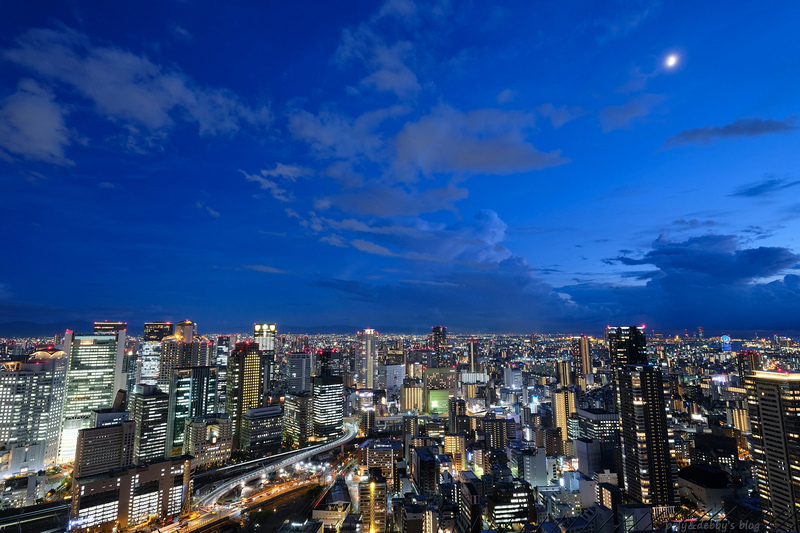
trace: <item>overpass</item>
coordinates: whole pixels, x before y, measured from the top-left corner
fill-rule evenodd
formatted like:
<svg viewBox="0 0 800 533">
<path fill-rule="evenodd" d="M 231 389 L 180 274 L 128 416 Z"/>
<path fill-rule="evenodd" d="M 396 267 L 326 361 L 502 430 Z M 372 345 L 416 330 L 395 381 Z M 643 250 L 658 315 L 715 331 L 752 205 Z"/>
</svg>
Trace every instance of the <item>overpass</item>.
<svg viewBox="0 0 800 533">
<path fill-rule="evenodd" d="M 213 490 L 201 499 L 196 505 L 200 508 L 211 508 L 220 498 L 233 489 L 239 484 L 243 485 L 253 480 L 287 467 L 324 452 L 331 450 L 352 440 L 357 436 L 359 426 L 355 423 L 344 423 L 345 434 L 333 441 L 320 445 L 296 451 L 278 461 L 257 470 L 251 471 L 221 483 Z"/>
</svg>

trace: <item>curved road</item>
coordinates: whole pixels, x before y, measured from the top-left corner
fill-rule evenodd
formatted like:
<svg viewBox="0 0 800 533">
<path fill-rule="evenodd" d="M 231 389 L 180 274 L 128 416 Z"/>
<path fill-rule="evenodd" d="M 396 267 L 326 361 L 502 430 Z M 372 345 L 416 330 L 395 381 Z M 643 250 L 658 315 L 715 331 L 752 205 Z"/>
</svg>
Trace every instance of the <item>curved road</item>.
<svg viewBox="0 0 800 533">
<path fill-rule="evenodd" d="M 210 508 L 224 495 L 231 490 L 238 484 L 244 484 L 255 479 L 281 469 L 318 454 L 335 448 L 355 438 L 358 432 L 358 426 L 354 423 L 345 423 L 345 434 L 337 439 L 328 443 L 313 447 L 300 450 L 293 454 L 277 462 L 260 469 L 252 471 L 227 481 L 223 482 L 215 489 L 203 498 L 195 505 L 201 508 Z"/>
</svg>

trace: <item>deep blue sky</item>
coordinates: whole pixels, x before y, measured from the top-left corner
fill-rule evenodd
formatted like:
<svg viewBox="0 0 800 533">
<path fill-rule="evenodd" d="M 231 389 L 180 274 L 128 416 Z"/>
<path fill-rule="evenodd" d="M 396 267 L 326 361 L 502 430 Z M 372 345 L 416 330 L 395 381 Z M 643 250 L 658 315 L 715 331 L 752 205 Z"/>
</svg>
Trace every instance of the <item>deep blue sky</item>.
<svg viewBox="0 0 800 533">
<path fill-rule="evenodd" d="M 3 255 L 0 264 L 0 321 L 129 320 L 195 319 L 203 331 L 244 329 L 256 320 L 299 325 L 419 326 L 443 324 L 455 330 L 600 332 L 608 323 L 643 323 L 665 333 L 703 325 L 708 332 L 800 329 L 800 171 L 800 42 L 797 38 L 800 2 L 411 2 L 189 2 L 5 2 L 0 10 L 0 185 Z"/>
</svg>

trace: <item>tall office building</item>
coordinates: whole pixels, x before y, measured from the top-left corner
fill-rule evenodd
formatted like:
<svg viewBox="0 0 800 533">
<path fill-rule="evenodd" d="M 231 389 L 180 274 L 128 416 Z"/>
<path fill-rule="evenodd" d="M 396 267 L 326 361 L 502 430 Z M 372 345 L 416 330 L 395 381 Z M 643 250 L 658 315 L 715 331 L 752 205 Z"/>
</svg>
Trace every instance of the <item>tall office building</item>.
<svg viewBox="0 0 800 533">
<path fill-rule="evenodd" d="M 68 354 L 68 362 L 64 401 L 62 414 L 63 418 L 59 454 L 59 462 L 69 462 L 74 459 L 78 430 L 88 427 L 92 410 L 100 409 L 112 406 L 118 390 L 126 388 L 127 375 L 123 367 L 124 363 L 125 331 L 121 330 L 114 333 L 76 334 L 68 330 L 63 344 Z"/>
<path fill-rule="evenodd" d="M 28 363 L 0 362 L 0 438 L 3 460 L 0 464 L 0 477 L 12 477 L 22 473 L 39 471 L 56 464 L 64 395 L 67 359 L 64 352 L 55 350 L 37 350 Z"/>
<path fill-rule="evenodd" d="M 748 405 L 753 438 L 753 456 L 757 469 L 756 483 L 765 515 L 765 525 L 772 531 L 800 531 L 800 477 L 797 473 L 800 468 L 800 375 L 763 371 L 752 371 L 744 377 L 748 391 Z"/>
<path fill-rule="evenodd" d="M 197 334 L 197 324 L 189 320 L 186 320 L 175 324 L 175 334 L 180 335 L 184 342 L 190 343 Z"/>
<path fill-rule="evenodd" d="M 344 390 L 342 378 L 331 376 L 314 376 L 312 380 L 313 414 L 313 430 L 315 440 L 322 441 L 332 440 L 341 436 L 343 424 L 343 402 Z"/>
<path fill-rule="evenodd" d="M 376 356 L 376 339 L 377 333 L 374 329 L 366 328 L 361 336 L 362 340 L 361 358 L 358 371 L 361 375 L 359 381 L 364 384 L 365 388 L 372 390 L 374 389 L 375 381 L 376 366 L 375 362 Z"/>
<path fill-rule="evenodd" d="M 592 373 L 591 354 L 591 345 L 590 338 L 582 333 L 580 336 L 573 337 L 571 343 L 571 352 L 573 360 L 573 367 L 577 375 L 584 375 Z"/>
<path fill-rule="evenodd" d="M 162 343 L 154 341 L 146 341 L 141 343 L 139 351 L 137 374 L 137 380 L 136 384 L 154 385 L 158 382 L 161 360 L 161 355 Z"/>
<path fill-rule="evenodd" d="M 284 429 L 287 437 L 291 442 L 291 446 L 295 448 L 302 448 L 307 447 L 314 434 L 313 415 L 313 397 L 307 392 L 301 392 L 299 393 L 289 393 L 285 395 L 284 410 Z"/>
<path fill-rule="evenodd" d="M 271 352 L 274 356 L 275 348 L 275 341 L 277 333 L 276 324 L 254 324 L 254 340 L 258 343 L 259 349 L 266 352 Z"/>
<path fill-rule="evenodd" d="M 151 322 L 144 324 L 144 328 L 143 341 L 148 342 L 160 342 L 165 338 L 174 335 L 174 325 L 169 322 Z"/>
<path fill-rule="evenodd" d="M 136 431 L 136 423 L 132 421 L 123 421 L 118 423 L 83 429 L 78 432 L 73 473 L 74 478 L 105 473 L 113 469 L 124 467 L 134 464 L 134 443 Z"/>
<path fill-rule="evenodd" d="M 162 340 L 161 357 L 157 384 L 161 390 L 170 393 L 174 369 L 197 366 L 213 366 L 216 358 L 216 352 L 215 345 L 206 337 L 197 335 L 197 325 L 189 320 L 175 324 L 175 332 L 172 336 L 166 337 Z"/>
<path fill-rule="evenodd" d="M 136 385 L 129 399 L 129 409 L 131 417 L 136 424 L 134 444 L 134 463 L 139 464 L 149 460 L 173 456 L 171 443 L 167 442 L 169 403 L 169 395 L 152 385 Z"/>
<path fill-rule="evenodd" d="M 666 417 L 668 387 L 658 366 L 626 364 L 618 367 L 617 380 L 621 424 L 621 448 L 625 490 L 629 498 L 652 506 L 670 506 L 677 504 L 677 466 L 670 450 L 670 432 Z"/>
<path fill-rule="evenodd" d="M 241 426 L 243 417 L 248 409 L 258 408 L 262 405 L 264 376 L 263 367 L 264 358 L 257 343 L 243 342 L 236 344 L 228 359 L 227 371 L 226 400 L 226 412 L 231 416 L 233 429 L 233 441 L 234 449 L 240 449 Z"/>
<path fill-rule="evenodd" d="M 94 322 L 94 333 L 98 333 L 113 334 L 123 331 L 123 332 L 127 330 L 127 323 L 123 322 L 111 322 L 106 321 L 102 322 Z"/>
<path fill-rule="evenodd" d="M 172 384 L 170 388 L 169 418 L 170 422 L 167 437 L 168 448 L 180 448 L 183 444 L 186 419 L 213 415 L 219 412 L 218 403 L 218 394 L 219 377 L 217 367 L 209 366 L 198 366 L 196 367 L 179 368 L 174 371 Z"/>
<path fill-rule="evenodd" d="M 301 352 L 289 354 L 288 359 L 288 375 L 287 380 L 288 390 L 295 393 L 311 390 L 311 381 L 314 365 L 314 355 L 310 353 Z"/>
</svg>

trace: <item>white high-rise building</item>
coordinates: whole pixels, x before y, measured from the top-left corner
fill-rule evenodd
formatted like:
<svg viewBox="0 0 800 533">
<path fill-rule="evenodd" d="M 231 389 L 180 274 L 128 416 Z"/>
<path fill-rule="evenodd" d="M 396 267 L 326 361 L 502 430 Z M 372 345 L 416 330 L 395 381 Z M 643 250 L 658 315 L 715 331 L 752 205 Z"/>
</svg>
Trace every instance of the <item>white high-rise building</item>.
<svg viewBox="0 0 800 533">
<path fill-rule="evenodd" d="M 0 454 L 0 478 L 42 470 L 57 463 L 57 459 L 65 383 L 67 359 L 64 351 L 36 351 L 28 363 L 6 362 L 0 366 L 0 448 L 4 450 Z"/>
<path fill-rule="evenodd" d="M 61 436 L 58 461 L 62 463 L 74 461 L 78 430 L 89 427 L 91 411 L 109 407 L 113 404 L 117 391 L 126 387 L 127 375 L 124 368 L 124 353 L 126 334 L 123 330 L 110 333 L 78 334 L 68 331 L 65 337 L 64 348 L 68 355 L 68 360 L 63 408 Z"/>
<path fill-rule="evenodd" d="M 374 329 L 366 328 L 363 333 L 363 350 L 362 361 L 364 377 L 362 380 L 367 389 L 374 389 L 376 368 L 375 363 L 376 339 L 377 333 Z"/>
</svg>

